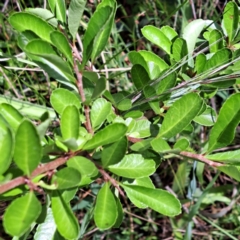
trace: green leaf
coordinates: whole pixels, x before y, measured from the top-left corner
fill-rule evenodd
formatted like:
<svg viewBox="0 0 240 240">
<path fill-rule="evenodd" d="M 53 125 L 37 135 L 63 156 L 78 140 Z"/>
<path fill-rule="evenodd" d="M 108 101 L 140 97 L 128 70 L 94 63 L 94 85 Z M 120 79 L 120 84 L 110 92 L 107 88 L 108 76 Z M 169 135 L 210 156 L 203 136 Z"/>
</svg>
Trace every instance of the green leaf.
<svg viewBox="0 0 240 240">
<path fill-rule="evenodd" d="M 85 0 L 71 0 L 68 11 L 68 27 L 69 31 L 74 39 L 75 39 L 76 35 L 77 32 L 80 24 L 80 20 L 81 20 L 84 9 L 87 1 Z"/>
<path fill-rule="evenodd" d="M 126 152 L 128 143 L 126 137 L 123 137 L 118 141 L 113 144 L 108 146 L 104 148 L 102 152 L 101 157 L 102 166 L 105 168 L 110 165 L 112 165 L 118 163 L 124 156 Z"/>
<path fill-rule="evenodd" d="M 111 103 L 107 102 L 105 99 L 101 98 L 98 99 L 93 102 L 93 103 L 90 114 L 91 124 L 92 122 L 92 127 L 95 129 L 99 128 L 103 124 L 111 110 Z"/>
<path fill-rule="evenodd" d="M 176 134 L 180 133 L 184 128 L 188 126 L 193 119 L 194 118 L 198 115 L 198 113 L 201 109 L 203 104 L 202 100 L 197 93 L 190 93 L 186 95 L 185 95 L 181 98 L 179 100 L 175 101 L 166 114 L 160 130 L 159 136 L 162 137 L 170 138 L 176 136 Z"/>
<path fill-rule="evenodd" d="M 123 219 L 124 215 L 123 213 L 123 209 L 119 198 L 115 197 L 115 199 L 117 206 L 117 218 L 115 223 L 113 227 L 114 228 L 119 228 L 121 226 Z"/>
<path fill-rule="evenodd" d="M 142 33 L 146 39 L 147 38 L 150 41 L 155 44 L 162 49 L 167 53 L 170 54 L 171 52 L 171 47 L 172 43 L 171 42 L 160 29 L 154 26 L 148 25 L 150 26 L 146 26 L 141 29 Z"/>
<path fill-rule="evenodd" d="M 119 123 L 115 123 L 106 127 L 95 134 L 92 139 L 87 142 L 83 147 L 84 150 L 88 150 L 96 148 L 100 146 L 106 145 L 117 141 L 124 136 L 127 130 L 127 126 L 125 124 Z"/>
<path fill-rule="evenodd" d="M 81 179 L 81 175 L 79 171 L 74 168 L 70 167 L 65 167 L 54 174 L 54 176 L 52 180 L 52 185 L 54 182 L 57 186 L 57 189 L 68 189 L 76 186 L 80 183 Z"/>
<path fill-rule="evenodd" d="M 212 53 L 216 52 L 221 49 L 223 48 L 223 38 L 222 34 L 219 30 L 215 29 L 211 31 L 209 35 L 209 44 L 210 52 Z"/>
<path fill-rule="evenodd" d="M 161 33 L 165 33 L 163 34 L 171 41 L 178 36 L 177 32 L 172 28 L 169 26 L 164 26 L 159 29 L 163 32 Z"/>
<path fill-rule="evenodd" d="M 14 140 L 13 135 L 7 123 L 4 118 L 0 115 L 0 157 L 0 167 L 1 165 L 0 171 L 0 175 L 1 175 L 7 170 L 11 163 L 12 159 L 13 152 L 14 148 Z"/>
<path fill-rule="evenodd" d="M 45 21 L 50 24 L 54 27 L 57 28 L 58 24 L 57 20 L 52 13 L 52 12 L 47 9 L 41 8 L 26 8 L 25 11 L 35 15 L 41 18 Z"/>
<path fill-rule="evenodd" d="M 154 87 L 150 86 L 147 86 L 143 89 L 144 95 L 146 98 L 147 99 L 151 99 L 153 97 L 157 96 L 156 92 Z M 152 110 L 156 113 L 154 114 L 161 114 L 160 106 L 159 103 L 158 98 L 157 100 L 151 101 L 150 101 L 147 103 L 151 106 Z"/>
<path fill-rule="evenodd" d="M 80 122 L 79 115 L 79 111 L 75 105 L 68 105 L 64 110 L 61 117 L 61 123 L 60 128 L 61 126 L 61 132 L 64 140 L 71 139 L 71 138 L 76 139 L 78 138 L 79 132 Z"/>
<path fill-rule="evenodd" d="M 174 60 L 178 62 L 183 60 L 183 58 L 187 56 L 188 53 L 187 44 L 185 40 L 186 39 L 181 38 L 177 38 L 173 43 L 172 49 L 172 53 Z"/>
<path fill-rule="evenodd" d="M 93 50 L 91 55 L 91 59 L 94 60 L 102 51 L 106 45 L 108 41 L 114 21 L 116 10 L 117 5 L 115 0 L 107 1 L 109 0 L 103 0 L 102 3 L 99 4 L 96 11 L 103 9 L 103 8 L 108 6 L 111 7 L 111 12 L 108 16 L 108 19 L 97 34 L 94 39 L 93 46 Z M 94 16 L 94 14 L 90 20 L 89 25 L 91 21 L 91 20 Z"/>
<path fill-rule="evenodd" d="M 147 72 L 144 67 L 143 67 L 140 65 L 137 64 L 132 67 L 131 72 L 132 80 L 135 86 L 138 90 L 140 90 L 144 87 L 149 84 L 150 79 Z"/>
<path fill-rule="evenodd" d="M 168 73 L 166 77 L 165 77 L 157 84 L 156 89 L 157 95 L 159 95 L 163 93 L 167 90 L 170 89 L 175 86 L 177 77 L 175 72 L 171 72 L 173 73 Z"/>
<path fill-rule="evenodd" d="M 208 106 L 204 112 L 200 115 L 196 116 L 193 120 L 195 122 L 200 124 L 201 125 L 206 126 L 210 126 L 214 125 L 214 124 L 216 121 L 216 113 L 213 108 L 212 108 Z"/>
<path fill-rule="evenodd" d="M 146 119 L 141 119 L 139 120 L 133 121 L 135 122 L 134 125 L 128 130 L 128 134 L 130 137 L 141 138 L 149 137 L 151 134 L 150 130 L 151 122 Z M 127 119 L 126 122 L 130 121 L 128 120 L 134 120 L 132 119 Z"/>
<path fill-rule="evenodd" d="M 121 111 L 125 111 L 129 110 L 132 106 L 132 104 L 131 100 L 126 98 L 126 99 L 121 100 L 117 105 L 117 109 L 119 109 Z"/>
<path fill-rule="evenodd" d="M 155 166 L 155 162 L 152 160 L 146 160 L 139 154 L 128 154 L 130 155 L 126 155 L 118 164 L 108 166 L 109 171 L 119 176 L 125 177 L 128 178 L 138 178 L 145 177 L 149 176 L 154 173 L 156 169 Z"/>
<path fill-rule="evenodd" d="M 72 52 L 71 48 L 67 39 L 64 34 L 58 31 L 52 31 L 50 35 L 51 40 L 55 47 L 64 54 L 68 61 L 73 65 Z"/>
<path fill-rule="evenodd" d="M 176 198 L 171 194 L 164 190 L 158 189 L 147 188 L 142 186 L 138 186 L 122 184 L 121 186 L 123 187 L 127 194 L 130 193 L 136 199 L 140 202 L 147 205 L 147 206 L 156 211 L 164 215 L 169 216 L 175 216 L 181 213 L 181 206 L 179 200 Z"/>
<path fill-rule="evenodd" d="M 177 141 L 174 145 L 173 149 L 179 150 L 182 151 L 186 150 L 189 146 L 190 144 L 188 140 L 189 139 L 183 138 L 182 138 L 178 140 Z"/>
<path fill-rule="evenodd" d="M 54 28 L 41 18 L 34 15 L 30 13 L 22 12 L 18 13 L 14 13 L 14 14 L 10 16 L 9 21 L 10 23 L 17 31 L 22 32 L 28 30 L 32 31 L 37 35 L 44 40 L 51 43 L 50 34 L 53 30 L 54 32 Z"/>
<path fill-rule="evenodd" d="M 0 106 L 0 113 L 8 123 L 11 127 L 14 132 L 16 132 L 17 129 L 21 122 L 23 118 L 22 114 L 11 105 L 7 103 L 2 103 Z"/>
<path fill-rule="evenodd" d="M 216 122 L 213 127 L 210 133 L 209 140 L 208 152 L 210 152 L 215 149 L 226 146 L 231 143 L 234 138 L 235 134 L 235 130 L 240 120 L 240 104 L 239 106 L 240 98 L 240 93 L 238 93 L 230 96 L 225 102 L 220 110 L 219 115 Z"/>
<path fill-rule="evenodd" d="M 14 200 L 7 208 L 4 214 L 3 219 L 3 224 L 6 232 L 12 236 L 16 236 L 19 237 L 25 233 L 31 226 L 32 223 L 37 220 L 37 219 L 41 212 L 41 205 L 39 201 L 37 199 L 34 193 L 34 192 L 31 191 L 25 195 Z"/>
<path fill-rule="evenodd" d="M 198 55 L 197 56 L 195 62 L 195 67 L 194 71 L 198 72 L 196 73 L 198 74 L 203 72 L 207 61 L 206 56 L 205 54 L 201 53 Z"/>
<path fill-rule="evenodd" d="M 128 54 L 129 59 L 133 65 L 142 65 L 140 66 L 144 67 L 145 70 L 149 72 L 147 73 L 150 74 L 149 71 L 147 64 L 145 60 L 142 55 L 138 52 L 134 51 L 132 51 L 129 53 Z"/>
<path fill-rule="evenodd" d="M 166 141 L 160 137 L 156 138 L 151 141 L 151 145 L 154 150 L 155 151 L 159 153 L 162 153 L 171 151 L 171 148 L 167 142 L 168 141 Z"/>
<path fill-rule="evenodd" d="M 228 38 L 229 43 L 231 43 L 234 39 L 238 32 L 237 29 L 238 29 L 239 19 L 238 7 L 236 3 L 232 1 L 230 2 L 228 2 L 224 9 L 222 26 L 223 28 L 224 33 Z"/>
<path fill-rule="evenodd" d="M 236 164 L 236 165 L 240 164 L 240 150 L 236 150 L 234 151 L 230 151 L 217 153 L 209 155 L 204 156 L 208 159 L 215 161 L 222 162 L 230 164 Z"/>
<path fill-rule="evenodd" d="M 60 234 L 66 239 L 75 239 L 78 237 L 79 229 L 79 224 L 72 211 L 69 205 L 64 200 L 61 195 L 58 191 L 54 191 L 51 198 L 52 205 L 52 209 L 55 222 L 57 226 L 57 228 Z"/>
<path fill-rule="evenodd" d="M 100 77 L 97 81 L 91 98 L 94 99 L 98 97 L 103 94 L 106 89 L 106 79 L 104 77 Z"/>
<path fill-rule="evenodd" d="M 66 107 L 70 105 L 74 105 L 77 109 L 80 109 L 81 105 L 80 99 L 79 99 L 77 95 L 70 91 L 66 89 L 60 88 L 58 88 L 52 92 L 50 99 L 51 104 L 55 110 L 57 112 L 61 115 Z"/>
<path fill-rule="evenodd" d="M 105 7 L 97 8 L 97 9 L 94 13 L 90 19 L 87 29 L 84 35 L 83 44 L 83 50 L 84 48 L 82 65 L 84 66 L 85 64 L 89 59 L 92 54 L 94 47 L 94 41 L 96 37 L 101 32 L 102 32 L 109 20 L 109 16 L 113 15 L 112 14 L 113 8 L 107 6 Z M 105 47 L 106 42 L 103 44 L 105 45 L 98 46 L 98 47 L 95 51 L 94 49 L 96 55 L 96 51 L 103 50 L 101 46 Z M 108 39 L 107 38 L 103 40 L 107 41 Z"/>
<path fill-rule="evenodd" d="M 32 59 L 42 68 L 52 77 L 58 80 L 67 81 L 75 83 L 75 81 L 76 81 L 69 64 L 56 54 L 54 50 L 52 49 L 51 45 L 44 41 L 40 39 L 35 39 L 31 41 L 26 45 L 25 49 L 29 57 Z"/>
<path fill-rule="evenodd" d="M 240 182 L 240 168 L 239 166 L 227 165 L 225 166 L 218 167 L 218 169 L 227 175 L 236 180 L 239 182 Z"/>
<path fill-rule="evenodd" d="M 49 112 L 45 112 L 40 118 L 41 123 L 37 126 L 37 130 L 40 137 L 40 140 L 43 140 L 44 138 L 50 123 L 51 123 L 51 118 L 50 120 Z"/>
<path fill-rule="evenodd" d="M 36 127 L 28 120 L 23 120 L 18 129 L 16 133 L 15 139 L 14 160 L 16 164 L 23 172 L 29 176 L 33 170 L 37 167 L 40 162 L 42 155 L 42 148 L 39 136 Z"/>
<path fill-rule="evenodd" d="M 118 214 L 117 205 L 114 196 L 109 187 L 109 183 L 105 183 L 98 193 L 96 201 L 96 203 L 94 211 L 94 220 L 96 224 L 97 227 L 101 230 L 105 230 L 111 228 L 115 223 L 117 219 L 117 212 Z"/>
<path fill-rule="evenodd" d="M 60 22 L 65 23 L 66 23 L 66 10 L 65 1 L 63 0 L 48 0 L 49 5 L 52 12 Z"/>
</svg>

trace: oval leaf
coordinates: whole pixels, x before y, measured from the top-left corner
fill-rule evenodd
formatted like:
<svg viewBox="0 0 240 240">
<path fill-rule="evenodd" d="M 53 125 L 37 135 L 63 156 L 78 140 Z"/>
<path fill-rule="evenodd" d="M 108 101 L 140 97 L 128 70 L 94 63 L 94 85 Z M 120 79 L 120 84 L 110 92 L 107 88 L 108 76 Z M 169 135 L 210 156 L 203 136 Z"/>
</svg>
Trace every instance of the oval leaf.
<svg viewBox="0 0 240 240">
<path fill-rule="evenodd" d="M 36 221 L 38 217 L 41 212 L 41 205 L 40 203 L 33 192 L 30 192 L 25 195 L 21 197 L 14 200 L 7 208 L 3 217 L 3 224 L 6 231 L 10 235 L 19 237 L 25 233 L 31 226 L 32 223 Z"/>
<path fill-rule="evenodd" d="M 86 150 L 93 149 L 97 147 L 109 144 L 114 142 L 117 141 L 124 136 L 127 131 L 127 127 L 125 124 L 119 123 L 115 123 L 106 127 L 95 134 L 92 139 L 87 142 L 84 146 L 83 149 Z"/>
<path fill-rule="evenodd" d="M 149 83 L 150 79 L 146 70 L 145 69 L 145 68 L 138 64 L 137 64 L 132 67 L 131 72 L 132 80 L 135 86 L 138 90 L 140 90 L 145 87 Z"/>
<path fill-rule="evenodd" d="M 189 93 L 173 103 L 173 104 L 168 111 L 165 116 L 160 131 L 159 136 L 163 137 L 170 138 L 174 136 L 180 132 L 186 127 L 188 126 L 193 119 L 193 118 L 197 116 L 202 107 L 203 102 L 202 100 L 197 93 Z"/>
<path fill-rule="evenodd" d="M 109 187 L 109 183 L 105 183 L 98 193 L 95 207 L 94 212 L 94 220 L 97 226 L 100 230 L 105 230 L 111 228 L 115 223 L 117 219 L 118 210 L 117 209 L 117 205 L 113 194 Z"/>
<path fill-rule="evenodd" d="M 137 178 L 145 177 L 149 176 L 154 173 L 156 169 L 155 166 L 155 162 L 152 160 L 146 160 L 139 154 L 129 154 L 124 157 L 122 161 L 114 165 L 112 165 L 108 166 L 109 171 L 119 176 L 120 176 L 132 179 Z"/>
<path fill-rule="evenodd" d="M 24 120 L 20 125 L 16 133 L 15 139 L 14 160 L 16 164 L 23 172 L 29 176 L 33 170 L 37 167 L 40 162 L 42 155 L 42 148 L 39 135 L 38 134 L 36 127 L 29 121 L 28 120 Z"/>
<path fill-rule="evenodd" d="M 51 104 L 55 110 L 57 112 L 61 115 L 66 107 L 69 105 L 73 105 L 78 109 L 80 109 L 81 105 L 80 99 L 72 92 L 66 89 L 60 88 L 58 88 L 52 92 L 50 99 Z"/>
<path fill-rule="evenodd" d="M 173 195 L 166 191 L 165 190 L 148 188 L 142 186 L 138 186 L 130 185 L 123 184 L 122 186 L 128 195 L 129 192 L 136 199 L 140 202 L 146 205 L 156 211 L 164 215 L 169 216 L 175 216 L 181 213 L 181 206 L 179 200 L 173 196 Z"/>
</svg>

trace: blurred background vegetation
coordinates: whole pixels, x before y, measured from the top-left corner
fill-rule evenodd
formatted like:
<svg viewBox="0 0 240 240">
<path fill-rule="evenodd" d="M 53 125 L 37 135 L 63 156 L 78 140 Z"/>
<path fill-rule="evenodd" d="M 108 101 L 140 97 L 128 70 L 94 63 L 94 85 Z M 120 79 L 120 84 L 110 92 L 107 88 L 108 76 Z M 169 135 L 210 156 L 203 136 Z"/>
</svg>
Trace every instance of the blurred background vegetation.
<svg viewBox="0 0 240 240">
<path fill-rule="evenodd" d="M 214 169 L 207 167 L 200 163 L 194 172 L 193 163 L 180 161 L 169 156 L 169 160 L 162 163 L 158 170 L 152 177 L 156 187 L 163 188 L 174 192 L 183 201 L 183 213 L 175 218 L 164 217 L 150 209 L 138 209 L 132 206 L 124 206 L 126 213 L 122 226 L 118 229 L 114 229 L 101 233 L 88 218 L 91 216 L 91 208 L 98 188 L 96 184 L 92 184 L 90 191 L 83 189 L 78 193 L 72 202 L 72 207 L 75 213 L 85 227 L 84 239 L 169 239 L 240 239 L 240 207 L 236 198 L 239 194 L 239 188 L 238 183 L 221 173 L 214 183 L 214 178 L 217 173 Z M 142 1 L 136 0 L 118 0 L 118 7 L 114 27 L 107 47 L 95 64 L 95 68 L 102 71 L 109 81 L 109 86 L 112 92 L 124 90 L 129 91 L 132 87 L 129 71 L 131 66 L 128 57 L 128 53 L 133 50 L 150 50 L 161 56 L 161 51 L 144 39 L 140 29 L 146 25 L 153 25 L 160 28 L 165 25 L 171 26 L 181 35 L 183 28 L 191 21 L 199 18 L 212 20 L 221 23 L 223 9 L 227 1 L 223 0 L 149 0 Z M 50 79 L 41 71 L 25 62 L 20 62 L 18 58 L 23 54 L 17 44 L 16 34 L 8 22 L 8 18 L 13 12 L 22 10 L 26 8 L 47 7 L 47 1 L 39 0 L 1 0 L 0 5 L 0 97 L 7 96 L 17 98 L 35 104 L 50 106 L 49 101 L 50 93 L 56 88 L 57 84 L 54 79 Z M 80 37 L 86 28 L 87 24 L 99 1 L 95 0 L 88 0 L 79 31 Z M 192 144 L 197 150 L 201 145 L 201 135 L 202 129 L 196 127 L 190 135 Z M 218 101 L 223 101 L 233 92 L 224 90 L 211 100 L 218 112 Z M 188 209 L 198 204 L 201 211 L 195 211 L 190 217 Z M 0 202 L 0 220 L 6 206 L 6 202 Z M 4 232 L 0 224 L 0 238 L 5 239 L 11 239 L 2 232 Z M 213 187 L 207 193 L 203 192 L 212 180 Z M 197 187 L 192 198 L 191 190 L 192 183 Z M 238 136 L 235 141 L 235 145 L 239 144 Z M 66 0 L 67 6 L 70 1 Z M 130 232 L 134 229 L 134 233 Z"/>
</svg>

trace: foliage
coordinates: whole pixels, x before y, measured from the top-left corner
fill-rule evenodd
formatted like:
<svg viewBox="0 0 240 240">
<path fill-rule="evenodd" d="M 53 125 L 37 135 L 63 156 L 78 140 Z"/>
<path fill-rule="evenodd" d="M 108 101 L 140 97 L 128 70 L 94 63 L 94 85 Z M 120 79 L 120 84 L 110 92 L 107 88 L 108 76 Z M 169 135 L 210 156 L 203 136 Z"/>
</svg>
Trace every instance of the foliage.
<svg viewBox="0 0 240 240">
<path fill-rule="evenodd" d="M 191 237 L 193 219 L 216 180 L 220 171 L 240 182 L 239 150 L 213 153 L 234 143 L 238 125 L 240 120 L 240 93 L 232 93 L 221 105 L 219 112 L 211 104 L 210 98 L 221 95 L 222 89 L 238 86 L 240 52 L 239 47 L 239 21 L 237 4 L 231 0 L 225 7 L 221 24 L 209 20 L 197 19 L 184 26 L 180 36 L 171 26 L 156 27 L 148 24 L 141 29 L 142 36 L 161 51 L 161 57 L 151 50 L 132 50 L 128 55 L 131 66 L 132 89 L 122 89 L 115 93 L 111 89 L 107 77 L 97 72 L 95 68 L 99 63 L 99 56 L 109 45 L 117 8 L 117 1 L 104 0 L 99 4 L 90 18 L 86 30 L 79 29 L 86 2 L 85 0 L 71 0 L 69 7 L 63 0 L 56 1 L 48 0 L 49 10 L 38 8 L 27 8 L 23 11 L 12 13 L 8 20 L 11 26 L 16 32 L 18 46 L 25 55 L 20 61 L 41 69 L 46 73 L 51 84 L 50 103 L 48 107 L 25 103 L 17 99 L 3 98 L 0 108 L 0 181 L 0 199 L 9 201 L 3 217 L 4 232 L 17 239 L 27 238 L 31 233 L 37 240 L 45 237 L 47 227 L 52 226 L 47 239 L 78 239 L 83 237 L 93 219 L 97 228 L 102 231 L 120 227 L 124 218 L 124 204 L 129 209 L 130 204 L 142 209 L 150 209 L 175 221 L 174 217 L 183 214 L 181 206 L 187 202 L 182 200 L 183 190 L 188 184 L 190 172 L 188 161 L 193 160 L 193 178 L 189 185 L 188 202 L 196 200 L 198 191 L 196 184 L 195 171 L 201 181 L 201 167 L 203 163 L 215 169 L 218 173 L 210 182 L 196 202 L 190 209 L 186 222 L 187 229 L 184 239 Z M 169 156 L 185 160 L 178 167 L 173 183 L 173 190 L 169 192 L 152 181 L 154 174 L 160 170 Z M 90 190 L 96 196 L 95 201 L 88 201 L 87 213 L 79 220 L 77 213 L 71 204 L 81 189 Z M 196 147 L 190 140 L 195 128 L 205 129 L 206 134 L 201 144 Z M 174 233 L 176 238 L 183 239 L 180 233 Z"/>
</svg>

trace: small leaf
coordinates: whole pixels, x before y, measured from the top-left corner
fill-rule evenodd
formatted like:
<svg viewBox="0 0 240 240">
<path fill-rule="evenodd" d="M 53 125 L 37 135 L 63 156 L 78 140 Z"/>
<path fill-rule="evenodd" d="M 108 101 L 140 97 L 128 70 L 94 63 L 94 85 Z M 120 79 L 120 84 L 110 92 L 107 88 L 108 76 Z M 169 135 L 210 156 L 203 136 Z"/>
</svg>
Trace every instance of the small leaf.
<svg viewBox="0 0 240 240">
<path fill-rule="evenodd" d="M 132 106 L 132 104 L 131 100 L 126 98 L 126 99 L 121 100 L 117 105 L 117 109 L 119 109 L 121 111 L 125 111 L 129 110 Z"/>
<path fill-rule="evenodd" d="M 237 29 L 238 29 L 239 19 L 238 7 L 235 2 L 231 1 L 232 2 L 228 2 L 224 9 L 222 26 L 224 31 L 224 33 L 228 38 L 229 43 L 231 43 L 234 39 L 238 32 Z"/>
<path fill-rule="evenodd" d="M 127 148 L 127 139 L 124 137 L 118 141 L 111 145 L 104 148 L 102 152 L 101 157 L 102 166 L 105 168 L 110 165 L 112 165 L 118 163 L 124 156 L 126 152 Z"/>
<path fill-rule="evenodd" d="M 105 99 L 101 98 L 98 99 L 93 102 L 93 103 L 90 114 L 90 117 L 92 125 L 93 128 L 96 129 L 98 128 L 103 124 L 111 110 L 111 103 L 107 102 Z"/>
<path fill-rule="evenodd" d="M 50 99 L 51 104 L 55 110 L 57 112 L 61 115 L 66 107 L 69 105 L 73 105 L 78 109 L 80 109 L 81 105 L 80 99 L 77 96 L 77 95 L 70 91 L 66 89 L 60 88 L 58 88 L 52 92 Z"/>
<path fill-rule="evenodd" d="M 80 20 L 81 20 L 84 9 L 87 1 L 85 0 L 71 0 L 68 11 L 68 26 L 69 30 L 74 40 L 80 24 Z"/>
<path fill-rule="evenodd" d="M 81 179 L 81 175 L 79 171 L 78 171 L 74 168 L 69 167 L 65 167 L 54 174 L 54 176 L 52 180 L 52 185 L 54 182 L 57 186 L 57 189 L 68 189 L 76 186 L 80 183 Z"/>
<path fill-rule="evenodd" d="M 187 44 L 185 40 L 186 39 L 181 38 L 177 38 L 173 43 L 172 49 L 172 53 L 174 60 L 178 62 L 183 60 L 183 58 L 187 56 L 188 53 Z"/>
<path fill-rule="evenodd" d="M 19 237 L 25 233 L 31 226 L 32 223 L 37 220 L 37 219 L 41 212 L 41 205 L 40 203 L 33 192 L 30 192 L 25 195 L 21 197 L 14 200 L 7 208 L 4 214 L 3 219 L 3 224 L 6 232 L 12 236 L 16 236 Z"/>
<path fill-rule="evenodd" d="M 167 38 L 171 41 L 176 37 L 178 36 L 177 32 L 172 28 L 169 26 L 162 26 L 160 30 L 164 33 Z"/>
<path fill-rule="evenodd" d="M 145 119 L 139 119 L 141 120 L 136 120 L 134 125 L 133 126 L 133 127 L 128 130 L 128 135 L 131 137 L 142 138 L 149 137 L 151 134 L 150 130 L 151 122 Z"/>
<path fill-rule="evenodd" d="M 60 128 L 61 126 L 61 132 L 64 140 L 71 139 L 71 138 L 76 139 L 78 138 L 79 132 L 80 122 L 79 115 L 79 111 L 76 106 L 72 105 L 68 105 L 64 110 L 61 117 L 61 123 Z"/>
<path fill-rule="evenodd" d="M 159 136 L 163 137 L 170 138 L 174 136 L 180 132 L 186 127 L 188 126 L 193 119 L 193 118 L 197 116 L 199 111 L 201 110 L 203 102 L 202 101 L 198 94 L 194 93 L 189 93 L 173 103 L 173 104 L 168 111 L 165 116 L 160 131 Z"/>
<path fill-rule="evenodd" d="M 12 159 L 13 152 L 14 148 L 14 140 L 13 135 L 7 123 L 0 113 L 0 157 L 0 164 L 1 168 L 0 169 L 0 175 L 1 175 L 7 170 L 11 163 Z"/>
<path fill-rule="evenodd" d="M 143 27 L 141 31 L 145 38 L 146 38 L 150 41 L 155 44 L 162 49 L 167 53 L 170 54 L 170 51 L 172 43 L 171 42 L 165 35 L 161 30 L 154 26 L 149 26 L 151 25 Z"/>
<path fill-rule="evenodd" d="M 209 45 L 210 51 L 211 53 L 216 52 L 221 49 L 223 48 L 223 38 L 222 34 L 219 30 L 215 29 L 211 31 L 209 35 Z"/>
<path fill-rule="evenodd" d="M 163 153 L 166 152 L 171 151 L 171 149 L 168 143 L 163 139 L 159 137 L 157 139 L 156 137 L 153 141 L 152 139 L 151 145 L 154 150 L 155 151 L 159 153 Z"/>
<path fill-rule="evenodd" d="M 10 23 L 17 31 L 22 32 L 28 30 L 32 31 L 37 35 L 44 40 L 51 43 L 50 34 L 53 30 L 54 32 L 54 28 L 41 18 L 34 15 L 30 13 L 22 12 L 18 13 L 14 13 L 14 14 L 10 16 L 9 21 Z"/>
<path fill-rule="evenodd" d="M 140 65 L 147 71 L 149 71 L 148 67 L 146 62 L 142 55 L 138 52 L 134 51 L 131 51 L 128 55 L 129 60 L 130 60 L 133 65 Z M 150 74 L 149 72 L 147 73 Z"/>
<path fill-rule="evenodd" d="M 125 124 L 119 123 L 115 123 L 106 127 L 95 134 L 92 139 L 87 142 L 83 147 L 84 150 L 88 150 L 93 149 L 97 147 L 109 144 L 117 141 L 124 136 L 127 130 L 127 126 Z"/>
<path fill-rule="evenodd" d="M 129 193 L 134 196 L 134 198 L 156 211 L 164 215 L 169 216 L 175 216 L 181 213 L 181 206 L 179 200 L 176 198 L 171 194 L 164 190 L 158 189 L 147 188 L 142 186 L 138 186 L 122 184 L 122 185 L 128 196 L 128 192 Z"/>
<path fill-rule="evenodd" d="M 200 124 L 201 125 L 206 126 L 210 126 L 214 125 L 214 124 L 216 121 L 216 113 L 213 108 L 212 108 L 208 106 L 204 112 L 194 118 L 193 121 Z"/>
<path fill-rule="evenodd" d="M 140 90 L 145 87 L 149 83 L 150 79 L 147 72 L 144 67 L 143 67 L 140 65 L 137 64 L 132 67 L 131 72 L 132 80 L 135 86 L 138 90 Z"/>
<path fill-rule="evenodd" d="M 23 118 L 22 114 L 16 109 L 11 105 L 7 103 L 2 103 L 0 106 L 0 113 L 8 123 L 11 127 L 14 132 L 16 132 L 17 129 L 21 122 Z"/>
<path fill-rule="evenodd" d="M 117 206 L 117 218 L 115 223 L 113 227 L 114 228 L 119 228 L 122 223 L 124 215 L 123 214 L 123 209 L 119 198 L 115 197 L 115 199 Z"/>
<path fill-rule="evenodd" d="M 52 205 L 52 209 L 55 222 L 57 226 L 57 228 L 60 234 L 66 239 L 75 239 L 78 237 L 79 229 L 79 224 L 72 211 L 69 205 L 64 200 L 58 191 L 57 190 L 53 192 L 51 199 Z"/>
<path fill-rule="evenodd" d="M 121 162 L 117 163 L 118 164 L 108 166 L 109 171 L 119 176 L 125 177 L 128 178 L 138 178 L 145 177 L 149 176 L 154 173 L 156 169 L 155 166 L 155 162 L 152 160 L 146 160 L 139 154 L 129 154 L 124 157 Z"/>
<path fill-rule="evenodd" d="M 178 140 L 177 141 L 174 145 L 173 149 L 179 150 L 182 151 L 186 150 L 189 146 L 190 144 L 188 140 L 189 139 L 183 138 L 182 138 Z"/>
<path fill-rule="evenodd" d="M 106 79 L 103 77 L 101 77 L 97 80 L 96 85 L 94 89 L 94 91 L 91 98 L 94 99 L 102 95 L 106 89 Z"/>
<path fill-rule="evenodd" d="M 177 77 L 175 72 L 171 72 L 173 73 L 168 73 L 167 76 L 166 76 L 157 84 L 156 89 L 157 95 L 159 95 L 170 89 L 175 86 Z"/>
<path fill-rule="evenodd" d="M 50 35 L 51 40 L 55 47 L 64 54 L 68 61 L 73 65 L 72 52 L 72 51 L 67 39 L 64 34 L 58 31 L 52 31 Z"/>
<path fill-rule="evenodd" d="M 235 134 L 235 130 L 240 120 L 240 104 L 239 106 L 240 99 L 240 95 L 239 93 L 231 95 L 227 100 L 226 100 L 224 104 L 223 104 L 216 122 L 213 127 L 210 133 L 209 140 L 208 152 L 210 152 L 215 149 L 226 146 L 231 143 L 234 138 Z"/>
<path fill-rule="evenodd" d="M 55 14 L 57 19 L 61 22 L 64 23 L 66 23 L 66 10 L 65 1 L 63 0 L 48 0 L 49 5 L 53 14 Z"/>
<path fill-rule="evenodd" d="M 39 136 L 36 128 L 30 121 L 26 120 L 24 120 L 20 125 L 16 133 L 15 139 L 14 160 L 16 164 L 23 172 L 29 176 L 33 170 L 37 167 L 40 162 L 42 155 L 42 148 Z"/>
<path fill-rule="evenodd" d="M 117 212 L 118 214 L 117 205 L 114 196 L 109 187 L 109 183 L 105 183 L 98 193 L 95 207 L 94 212 L 94 220 L 97 226 L 100 230 L 105 230 L 111 228 L 115 223 L 117 219 Z"/>
<path fill-rule="evenodd" d="M 203 72 L 207 61 L 206 56 L 205 54 L 201 53 L 198 55 L 197 56 L 195 62 L 195 67 L 194 71 L 198 72 L 196 73 L 198 74 Z"/>
</svg>

